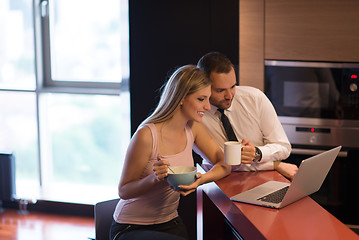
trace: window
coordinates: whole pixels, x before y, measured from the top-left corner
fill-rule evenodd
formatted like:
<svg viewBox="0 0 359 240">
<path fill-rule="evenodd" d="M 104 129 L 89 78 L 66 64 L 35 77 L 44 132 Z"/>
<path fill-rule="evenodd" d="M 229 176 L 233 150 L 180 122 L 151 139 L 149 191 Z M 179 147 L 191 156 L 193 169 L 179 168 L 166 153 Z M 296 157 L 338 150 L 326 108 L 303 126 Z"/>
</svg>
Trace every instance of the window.
<svg viewBox="0 0 359 240">
<path fill-rule="evenodd" d="M 121 82 L 121 70 L 126 68 L 126 66 L 121 67 L 121 43 L 126 39 L 121 39 L 120 12 L 121 8 L 120 1 L 114 0 L 91 1 L 85 0 L 57 0 L 49 4 L 50 27 L 51 65 L 51 79 L 55 81 L 67 81 L 108 82 Z M 106 14 L 97 14 L 102 12 Z"/>
<path fill-rule="evenodd" d="M 3 0 L 0 4 L 0 83 L 0 88 L 14 89 L 31 90 L 35 90 L 34 53 L 34 48 L 29 46 L 34 46 L 33 25 L 31 7 L 31 1 Z"/>
<path fill-rule="evenodd" d="M 120 176 L 125 152 L 130 139 L 130 109 L 128 85 L 129 71 L 128 16 L 128 2 L 124 0 L 87 1 L 83 0 L 4 0 L 0 4 L 0 150 L 15 152 L 17 198 L 32 198 L 92 204 L 99 201 L 117 197 L 117 186 Z"/>
<path fill-rule="evenodd" d="M 36 112 L 36 94 L 33 92 L 11 91 L 0 91 L 0 151 L 11 152 L 16 156 L 15 167 L 17 180 L 21 180 L 23 182 L 22 187 L 18 186 L 20 193 L 22 189 L 38 189 L 39 183 L 39 175 L 38 146 Z"/>
</svg>

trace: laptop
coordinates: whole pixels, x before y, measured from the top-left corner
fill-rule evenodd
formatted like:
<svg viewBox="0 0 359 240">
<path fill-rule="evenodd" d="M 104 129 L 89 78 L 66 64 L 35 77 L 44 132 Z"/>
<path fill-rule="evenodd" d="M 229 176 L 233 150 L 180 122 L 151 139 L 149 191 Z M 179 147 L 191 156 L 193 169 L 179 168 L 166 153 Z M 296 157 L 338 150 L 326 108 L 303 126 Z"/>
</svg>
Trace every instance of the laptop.
<svg viewBox="0 0 359 240">
<path fill-rule="evenodd" d="M 276 181 L 270 181 L 236 195 L 230 198 L 231 200 L 246 203 L 279 209 L 284 207 L 319 190 L 336 158 L 342 146 L 337 147 L 314 156 L 302 161 L 298 170 L 291 183 L 288 183 Z"/>
</svg>

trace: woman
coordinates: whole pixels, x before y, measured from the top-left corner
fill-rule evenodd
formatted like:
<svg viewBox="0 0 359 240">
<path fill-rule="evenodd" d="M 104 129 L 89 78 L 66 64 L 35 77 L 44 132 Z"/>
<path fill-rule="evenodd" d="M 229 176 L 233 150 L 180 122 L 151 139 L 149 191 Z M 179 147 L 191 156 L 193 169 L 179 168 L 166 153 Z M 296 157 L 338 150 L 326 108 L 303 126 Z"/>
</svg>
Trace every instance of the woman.
<svg viewBox="0 0 359 240">
<path fill-rule="evenodd" d="M 114 221 L 111 228 L 111 239 L 129 239 L 133 238 L 142 239 L 180 239 L 187 238 L 187 231 L 178 215 L 177 210 L 180 194 L 186 195 L 194 191 L 200 185 L 208 182 L 217 180 L 229 174 L 231 169 L 228 165 L 224 164 L 222 151 L 200 123 L 205 111 L 210 109 L 209 99 L 211 92 L 210 82 L 204 72 L 192 65 L 187 65 L 176 70 L 169 79 L 165 86 L 158 105 L 154 112 L 140 125 L 129 144 L 119 185 L 119 195 L 121 199 L 114 212 Z M 171 189 L 166 180 L 168 166 L 181 166 L 186 165 L 193 166 L 192 149 L 194 142 L 214 165 L 212 169 L 204 174 L 197 173 L 195 182 L 187 186 L 183 186 L 177 191 Z"/>
</svg>

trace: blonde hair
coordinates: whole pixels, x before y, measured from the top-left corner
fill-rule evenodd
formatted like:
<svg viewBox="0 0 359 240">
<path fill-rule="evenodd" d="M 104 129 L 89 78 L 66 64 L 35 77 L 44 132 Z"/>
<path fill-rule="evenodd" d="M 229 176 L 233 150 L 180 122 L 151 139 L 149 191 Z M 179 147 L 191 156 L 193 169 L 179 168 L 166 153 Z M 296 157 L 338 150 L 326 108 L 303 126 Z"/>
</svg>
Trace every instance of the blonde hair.
<svg viewBox="0 0 359 240">
<path fill-rule="evenodd" d="M 210 85 L 210 81 L 204 72 L 195 66 L 193 65 L 186 65 L 177 69 L 171 76 L 163 88 L 159 103 L 154 111 L 148 118 L 144 120 L 142 124 L 151 123 L 160 123 L 172 118 L 177 108 L 180 104 L 183 98 L 201 89 Z"/>
</svg>

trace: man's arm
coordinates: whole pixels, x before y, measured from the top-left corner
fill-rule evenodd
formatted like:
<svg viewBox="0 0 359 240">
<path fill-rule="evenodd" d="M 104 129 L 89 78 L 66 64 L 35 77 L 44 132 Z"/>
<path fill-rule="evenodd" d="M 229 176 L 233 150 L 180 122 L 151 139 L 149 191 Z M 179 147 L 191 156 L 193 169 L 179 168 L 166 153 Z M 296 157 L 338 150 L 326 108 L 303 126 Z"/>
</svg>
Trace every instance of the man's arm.
<svg viewBox="0 0 359 240">
<path fill-rule="evenodd" d="M 262 158 L 261 162 L 272 161 L 276 161 L 285 159 L 289 157 L 291 150 L 291 145 L 277 115 L 273 106 L 267 97 L 261 92 L 260 94 L 261 96 L 260 101 L 261 105 L 259 106 L 260 112 L 259 119 L 260 117 L 260 126 L 263 136 L 263 146 L 258 146 L 262 153 Z"/>
<path fill-rule="evenodd" d="M 252 144 L 249 142 L 241 142 L 244 146 L 242 155 L 242 159 L 248 159 L 242 162 L 247 163 L 235 167 L 233 170 L 238 171 L 251 171 L 280 169 L 281 173 L 288 176 L 292 176 L 292 171 L 288 170 L 297 167 L 295 166 L 279 168 L 286 165 L 276 166 L 273 162 L 285 159 L 290 155 L 291 150 L 291 146 L 277 115 L 273 106 L 269 100 L 264 94 L 264 93 L 257 89 L 254 93 L 255 99 L 253 103 L 254 110 L 253 116 L 257 121 L 258 130 L 262 135 L 262 140 L 260 144 L 257 140 L 257 145 Z M 249 161 L 254 159 L 254 155 L 256 151 L 256 146 L 259 151 L 261 156 L 260 161 Z M 246 137 L 251 138 L 251 135 Z M 286 173 L 287 170 L 291 172 Z"/>
<path fill-rule="evenodd" d="M 275 161 L 274 163 L 273 161 L 274 169 L 276 170 L 284 176 L 289 179 L 292 180 L 294 176 L 297 172 L 298 171 L 298 167 L 296 165 L 279 161 Z"/>
</svg>

